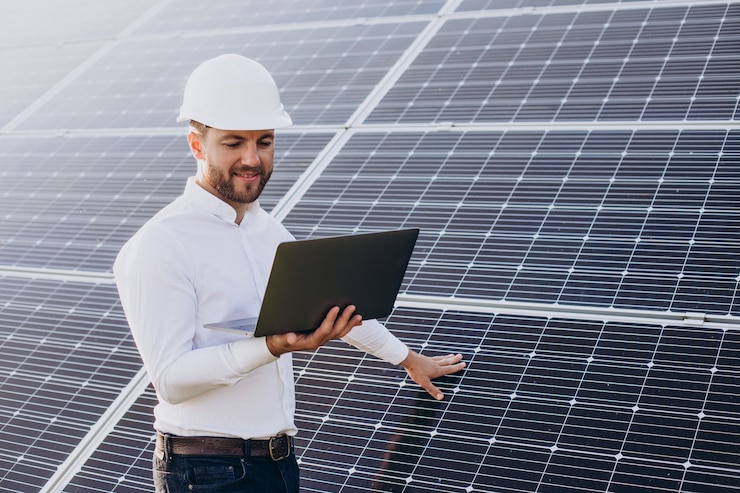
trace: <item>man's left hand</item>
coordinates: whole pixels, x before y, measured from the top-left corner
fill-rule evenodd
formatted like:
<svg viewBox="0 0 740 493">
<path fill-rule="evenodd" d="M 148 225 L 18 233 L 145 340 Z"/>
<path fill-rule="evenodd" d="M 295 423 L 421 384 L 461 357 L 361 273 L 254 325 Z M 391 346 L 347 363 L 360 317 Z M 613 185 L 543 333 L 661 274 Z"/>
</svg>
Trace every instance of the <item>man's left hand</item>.
<svg viewBox="0 0 740 493">
<path fill-rule="evenodd" d="M 462 354 L 451 354 L 443 356 L 438 356 L 430 357 L 417 353 L 413 350 L 409 350 L 408 356 L 400 363 L 407 372 L 410 378 L 424 389 L 433 397 L 438 400 L 442 400 L 444 396 L 442 392 L 432 383 L 433 379 L 460 371 L 465 367 L 465 363 L 461 362 Z"/>
</svg>

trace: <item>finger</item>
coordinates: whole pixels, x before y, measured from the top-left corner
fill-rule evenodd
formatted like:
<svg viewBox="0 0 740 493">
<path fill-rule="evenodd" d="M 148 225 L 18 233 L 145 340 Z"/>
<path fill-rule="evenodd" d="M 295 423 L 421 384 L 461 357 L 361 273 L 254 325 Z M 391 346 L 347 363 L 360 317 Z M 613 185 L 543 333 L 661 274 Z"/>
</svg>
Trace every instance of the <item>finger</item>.
<svg viewBox="0 0 740 493">
<path fill-rule="evenodd" d="M 354 305 L 350 305 L 346 306 L 341 315 L 339 318 L 338 322 L 341 322 L 345 324 L 349 323 L 356 308 Z"/>
<path fill-rule="evenodd" d="M 445 366 L 440 366 L 437 376 L 438 377 L 449 375 L 460 371 L 464 369 L 466 365 L 464 362 L 454 364 Z"/>
<path fill-rule="evenodd" d="M 433 384 L 431 380 L 425 382 L 422 386 L 428 393 L 432 397 L 437 400 L 441 400 L 444 398 L 444 394 Z"/>
<path fill-rule="evenodd" d="M 361 317 L 358 315 L 353 316 L 355 309 L 355 305 L 349 305 L 340 313 L 340 307 L 336 306 L 331 309 L 328 313 L 318 330 L 313 333 L 312 338 L 317 345 L 322 345 L 330 340 L 344 337 L 353 327 L 361 322 Z"/>
<path fill-rule="evenodd" d="M 362 317 L 359 315 L 355 315 L 342 327 L 340 329 L 336 334 L 336 338 L 342 338 L 345 336 L 355 327 L 362 324 Z"/>
<path fill-rule="evenodd" d="M 324 319 L 318 328 L 314 333 L 319 332 L 329 332 L 333 327 L 339 315 L 339 307 L 334 305 L 327 313 Z"/>
<path fill-rule="evenodd" d="M 265 338 L 265 341 L 268 349 L 274 356 L 279 357 L 280 355 L 293 350 L 292 346 L 298 341 L 298 335 L 292 331 L 288 333 L 269 335 Z"/>
<path fill-rule="evenodd" d="M 334 323 L 332 334 L 334 338 L 340 338 L 345 336 L 355 326 L 360 324 L 362 320 L 361 315 L 353 315 L 356 309 L 355 305 L 348 305 Z"/>
<path fill-rule="evenodd" d="M 462 354 L 451 354 L 440 356 L 434 356 L 432 359 L 436 361 L 438 364 L 445 365 L 452 365 L 458 363 L 462 358 Z"/>
</svg>

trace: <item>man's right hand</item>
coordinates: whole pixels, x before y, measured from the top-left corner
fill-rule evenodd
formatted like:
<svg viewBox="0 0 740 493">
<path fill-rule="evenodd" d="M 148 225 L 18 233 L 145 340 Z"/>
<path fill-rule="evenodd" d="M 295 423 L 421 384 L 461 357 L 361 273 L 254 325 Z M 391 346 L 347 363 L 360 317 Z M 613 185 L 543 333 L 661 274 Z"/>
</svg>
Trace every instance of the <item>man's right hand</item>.
<svg viewBox="0 0 740 493">
<path fill-rule="evenodd" d="M 353 315 L 356 307 L 349 304 L 340 315 L 340 309 L 337 305 L 331 309 L 319 327 L 312 332 L 302 333 L 291 332 L 283 334 L 271 335 L 266 337 L 266 343 L 269 350 L 276 357 L 288 352 L 298 351 L 313 350 L 324 345 L 331 340 L 343 338 L 353 328 L 361 324 L 362 320 L 361 315 Z"/>
</svg>

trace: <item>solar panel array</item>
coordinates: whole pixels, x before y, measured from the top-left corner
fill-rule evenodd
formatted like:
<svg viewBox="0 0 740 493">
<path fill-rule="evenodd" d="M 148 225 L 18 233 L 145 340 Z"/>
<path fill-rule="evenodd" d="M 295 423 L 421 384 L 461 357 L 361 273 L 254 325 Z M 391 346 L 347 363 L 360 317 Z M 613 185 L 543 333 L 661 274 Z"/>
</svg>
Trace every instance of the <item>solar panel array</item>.
<svg viewBox="0 0 740 493">
<path fill-rule="evenodd" d="M 731 492 L 740 484 L 740 330 L 737 295 L 740 278 L 740 136 L 736 119 L 740 100 L 740 1 L 479 0 L 342 2 L 279 0 L 256 2 L 136 1 L 103 6 L 89 0 L 70 0 L 63 11 L 52 2 L 26 2 L 3 14 L 0 32 L 1 101 L 0 112 L 0 492 L 151 492 L 152 408 L 156 401 L 129 333 L 112 281 L 111 266 L 118 249 L 151 215 L 179 194 L 195 166 L 175 119 L 185 78 L 201 60 L 228 51 L 258 58 L 274 75 L 296 125 L 277 134 L 278 167 L 260 202 L 300 238 L 417 226 L 422 232 L 395 310 L 385 323 L 412 348 L 428 354 L 462 352 L 468 365 L 463 373 L 439 380 L 446 400 L 435 402 L 406 379 L 403 371 L 335 342 L 313 353 L 296 353 L 298 450 L 305 492 Z"/>
</svg>

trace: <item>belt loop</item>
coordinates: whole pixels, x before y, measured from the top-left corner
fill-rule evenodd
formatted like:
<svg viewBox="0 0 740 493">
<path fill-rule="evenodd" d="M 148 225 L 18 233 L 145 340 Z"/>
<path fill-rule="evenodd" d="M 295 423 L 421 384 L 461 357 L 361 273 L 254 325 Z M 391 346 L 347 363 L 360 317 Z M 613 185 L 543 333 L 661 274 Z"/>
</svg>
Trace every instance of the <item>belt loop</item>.
<svg viewBox="0 0 740 493">
<path fill-rule="evenodd" d="M 165 434 L 162 434 L 163 444 L 164 460 L 169 463 L 172 459 L 171 435 L 168 433 Z"/>
<path fill-rule="evenodd" d="M 251 456 L 251 440 L 245 438 L 244 443 L 244 458 L 248 460 Z"/>
</svg>

